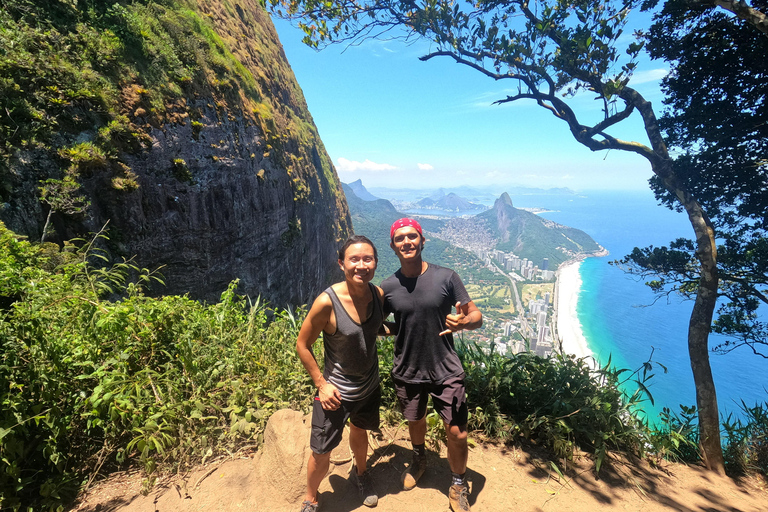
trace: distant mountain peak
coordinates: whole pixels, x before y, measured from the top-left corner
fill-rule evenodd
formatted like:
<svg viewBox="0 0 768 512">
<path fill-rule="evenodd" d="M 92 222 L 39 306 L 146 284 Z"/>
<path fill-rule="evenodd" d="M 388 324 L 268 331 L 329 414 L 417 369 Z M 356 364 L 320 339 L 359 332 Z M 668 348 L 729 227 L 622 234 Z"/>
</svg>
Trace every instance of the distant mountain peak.
<svg viewBox="0 0 768 512">
<path fill-rule="evenodd" d="M 498 241 L 495 248 L 501 251 L 510 252 L 521 258 L 527 258 L 538 264 L 546 257 L 552 265 L 558 265 L 562 262 L 579 255 L 595 254 L 602 249 L 588 234 L 580 230 L 557 224 L 527 211 L 515 208 L 509 195 L 506 191 L 495 202 L 493 208 L 476 216 L 476 218 L 484 220 L 491 234 Z"/>
<path fill-rule="evenodd" d="M 369 193 L 363 184 L 361 179 L 356 180 L 356 181 L 346 184 L 355 194 L 359 198 L 365 201 L 375 201 L 379 199 L 379 198 Z"/>
<path fill-rule="evenodd" d="M 443 193 L 443 189 L 439 189 L 441 193 L 439 199 L 435 199 L 435 195 L 420 200 L 415 204 L 420 208 L 434 209 L 439 210 L 456 212 L 473 211 L 484 209 L 483 205 L 473 203 L 452 192 L 447 194 Z"/>
<path fill-rule="evenodd" d="M 507 192 L 504 192 L 496 201 L 494 205 L 494 209 L 497 205 L 502 204 L 507 205 L 511 207 L 513 207 L 513 203 L 511 199 L 511 198 Z"/>
<path fill-rule="evenodd" d="M 445 189 L 441 188 L 440 188 L 428 197 L 431 199 L 436 202 L 446 197 Z"/>
</svg>

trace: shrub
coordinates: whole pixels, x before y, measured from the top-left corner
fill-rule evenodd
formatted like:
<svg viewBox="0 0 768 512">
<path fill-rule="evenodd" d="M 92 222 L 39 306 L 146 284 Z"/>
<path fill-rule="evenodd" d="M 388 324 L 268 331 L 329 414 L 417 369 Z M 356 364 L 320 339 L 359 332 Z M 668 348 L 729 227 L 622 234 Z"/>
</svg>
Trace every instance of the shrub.
<svg viewBox="0 0 768 512">
<path fill-rule="evenodd" d="M 633 413 L 639 404 L 639 395 L 625 396 L 619 388 L 619 377 L 624 371 L 607 367 L 592 371 L 584 359 L 560 355 L 545 359 L 528 352 L 516 354 L 508 358 L 493 352 L 487 355 L 475 344 L 458 343 L 458 348 L 464 364 L 469 405 L 474 409 L 470 423 L 471 428 L 481 430 L 492 438 L 510 440 L 520 436 L 531 439 L 550 450 L 557 456 L 569 459 L 576 445 L 595 453 L 597 472 L 610 449 L 642 454 L 647 438 L 647 430 Z"/>
<path fill-rule="evenodd" d="M 0 488 L 0 509 L 55 508 L 75 495 L 87 477 L 126 461 L 141 461 L 150 479 L 158 465 L 185 465 L 247 443 L 257 446 L 270 413 L 280 407 L 307 408 L 313 389 L 294 351 L 297 329 L 304 312 L 272 310 L 258 300 L 252 302 L 237 293 L 233 282 L 217 304 L 206 305 L 181 296 L 145 297 L 141 287 L 157 277 L 129 262 L 103 267 L 93 264 L 103 260 L 92 242 L 70 252 L 70 256 L 53 258 L 0 226 L 0 293 L 7 301 L 0 317 Z M 59 267 L 43 270 L 49 259 L 60 263 Z"/>
<path fill-rule="evenodd" d="M 657 459 L 666 459 L 689 463 L 698 461 L 700 457 L 698 446 L 698 439 L 697 415 L 695 406 L 686 406 L 680 405 L 681 410 L 680 414 L 674 413 L 668 408 L 664 408 L 660 416 L 660 426 L 651 430 L 651 442 L 654 448 L 654 454 Z"/>
<path fill-rule="evenodd" d="M 172 159 L 172 168 L 174 177 L 178 180 L 184 182 L 193 183 L 193 178 L 188 166 L 185 160 L 180 158 Z"/>
<path fill-rule="evenodd" d="M 743 420 L 729 416 L 723 423 L 723 428 L 725 435 L 725 445 L 724 454 L 727 471 L 731 474 L 740 475 L 758 472 L 768 477 L 768 402 L 749 407 L 742 400 L 741 407 L 744 418 Z"/>
</svg>

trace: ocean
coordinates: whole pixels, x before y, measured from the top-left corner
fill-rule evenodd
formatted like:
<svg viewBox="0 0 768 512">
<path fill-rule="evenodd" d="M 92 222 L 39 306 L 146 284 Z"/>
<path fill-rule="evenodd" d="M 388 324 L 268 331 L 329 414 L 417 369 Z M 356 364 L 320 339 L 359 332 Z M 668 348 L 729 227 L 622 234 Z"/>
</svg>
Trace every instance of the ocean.
<svg viewBox="0 0 768 512">
<path fill-rule="evenodd" d="M 662 246 L 679 237 L 690 237 L 692 232 L 685 214 L 677 213 L 658 205 L 650 191 L 636 192 L 583 192 L 575 196 L 512 196 L 515 207 L 539 207 L 554 210 L 540 214 L 545 218 L 585 231 L 610 252 L 608 257 L 588 258 L 580 266 L 582 285 L 578 300 L 578 317 L 590 349 L 601 364 L 605 364 L 610 356 L 612 366 L 634 370 L 650 359 L 653 363 L 654 375 L 648 384 L 655 403 L 643 404 L 649 420 L 653 423 L 664 406 L 679 414 L 681 405 L 695 405 L 695 391 L 687 350 L 687 329 L 692 303 L 675 295 L 658 299 L 641 280 L 608 263 L 630 253 L 633 247 Z M 742 347 L 726 355 L 709 354 L 718 396 L 718 405 L 722 417 L 732 414 L 741 418 L 741 401 L 750 407 L 768 401 L 768 360 L 753 354 L 749 348 Z M 711 335 L 710 348 L 723 340 Z"/>
</svg>

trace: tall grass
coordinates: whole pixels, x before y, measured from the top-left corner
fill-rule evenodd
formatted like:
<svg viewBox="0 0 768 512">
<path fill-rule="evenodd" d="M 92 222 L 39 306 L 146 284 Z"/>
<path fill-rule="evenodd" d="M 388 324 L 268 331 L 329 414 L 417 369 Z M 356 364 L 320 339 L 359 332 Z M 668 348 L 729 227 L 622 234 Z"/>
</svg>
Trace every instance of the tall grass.
<svg viewBox="0 0 768 512">
<path fill-rule="evenodd" d="M 0 314 L 0 507 L 14 510 L 34 504 L 36 508 L 55 509 L 74 495 L 89 478 L 129 459 L 142 463 L 150 479 L 157 466 L 187 464 L 250 443 L 258 447 L 265 422 L 273 411 L 282 407 L 306 407 L 313 390 L 295 353 L 295 339 L 303 311 L 276 310 L 236 294 L 236 283 L 232 283 L 216 304 L 204 305 L 183 296 L 147 297 L 142 292 L 142 284 L 156 277 L 128 263 L 101 269 L 90 264 L 98 254 L 90 244 L 61 254 L 49 248 L 47 252 L 18 239 L 0 224 L 0 294 L 7 306 Z"/>
<path fill-rule="evenodd" d="M 570 356 L 558 355 L 545 359 L 528 352 L 505 357 L 493 352 L 486 354 L 475 344 L 459 343 L 458 347 L 465 368 L 468 399 L 473 411 L 469 427 L 482 431 L 493 439 L 513 441 L 520 437 L 534 440 L 560 458 L 571 459 L 576 446 L 594 453 L 598 473 L 609 449 L 642 455 L 648 442 L 648 430 L 635 414 L 644 397 L 642 392 L 626 397 L 619 388 L 622 371 L 607 366 L 593 371 L 585 360 Z"/>
</svg>

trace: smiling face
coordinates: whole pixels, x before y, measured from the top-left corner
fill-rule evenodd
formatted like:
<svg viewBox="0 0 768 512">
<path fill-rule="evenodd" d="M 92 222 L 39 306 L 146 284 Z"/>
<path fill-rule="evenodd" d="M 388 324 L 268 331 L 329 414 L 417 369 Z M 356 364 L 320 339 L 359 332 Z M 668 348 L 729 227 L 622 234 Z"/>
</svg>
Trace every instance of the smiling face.
<svg viewBox="0 0 768 512">
<path fill-rule="evenodd" d="M 344 259 L 339 261 L 339 265 L 345 276 L 346 282 L 364 284 L 370 282 L 374 276 L 377 264 L 376 258 L 373 247 L 369 244 L 365 243 L 356 243 L 347 247 L 344 253 Z"/>
<path fill-rule="evenodd" d="M 391 246 L 401 263 L 407 261 L 417 261 L 421 258 L 421 254 L 424 244 L 424 237 L 412 226 L 406 226 L 396 230 L 392 239 Z"/>
</svg>

